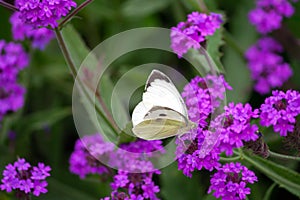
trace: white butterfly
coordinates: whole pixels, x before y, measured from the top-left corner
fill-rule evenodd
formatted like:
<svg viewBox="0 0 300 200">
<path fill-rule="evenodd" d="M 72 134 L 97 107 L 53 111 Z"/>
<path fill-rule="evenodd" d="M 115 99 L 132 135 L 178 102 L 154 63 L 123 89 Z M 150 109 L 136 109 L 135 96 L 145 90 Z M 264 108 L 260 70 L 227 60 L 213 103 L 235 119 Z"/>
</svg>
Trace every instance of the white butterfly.
<svg viewBox="0 0 300 200">
<path fill-rule="evenodd" d="M 172 82 L 168 76 L 158 70 L 153 70 L 149 76 L 146 83 L 145 88 L 145 92 L 143 93 L 142 100 L 135 108 L 133 111 L 132 118 L 133 127 L 132 132 L 138 137 L 147 140 L 155 140 L 162 139 L 173 136 L 183 134 L 196 126 L 196 124 L 192 122 L 188 119 L 188 115 L 186 106 L 181 96 L 175 86 Z"/>
</svg>

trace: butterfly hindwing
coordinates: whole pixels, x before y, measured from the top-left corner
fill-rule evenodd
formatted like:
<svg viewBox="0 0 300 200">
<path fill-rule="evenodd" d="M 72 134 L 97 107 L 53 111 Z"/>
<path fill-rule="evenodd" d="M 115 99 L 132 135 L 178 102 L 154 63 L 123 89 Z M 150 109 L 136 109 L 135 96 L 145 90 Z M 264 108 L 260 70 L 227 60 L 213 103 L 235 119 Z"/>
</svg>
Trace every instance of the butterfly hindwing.
<svg viewBox="0 0 300 200">
<path fill-rule="evenodd" d="M 185 123 L 180 121 L 167 119 L 159 118 L 155 119 L 149 119 L 142 122 L 136 126 L 132 129 L 135 135 L 139 137 L 140 138 L 147 140 L 155 140 L 162 139 L 173 136 L 177 135 L 180 131 L 180 128 L 185 126 Z"/>
</svg>

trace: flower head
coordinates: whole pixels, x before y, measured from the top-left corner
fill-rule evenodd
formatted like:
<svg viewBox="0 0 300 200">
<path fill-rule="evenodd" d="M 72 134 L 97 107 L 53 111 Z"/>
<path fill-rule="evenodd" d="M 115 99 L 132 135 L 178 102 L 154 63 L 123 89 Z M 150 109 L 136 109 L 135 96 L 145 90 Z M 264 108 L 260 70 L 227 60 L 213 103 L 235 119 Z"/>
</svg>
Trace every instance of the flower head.
<svg viewBox="0 0 300 200">
<path fill-rule="evenodd" d="M 218 135 L 218 147 L 221 151 L 226 153 L 226 155 L 233 155 L 233 148 L 239 148 L 244 146 L 244 142 L 253 141 L 259 138 L 257 132 L 258 128 L 256 124 L 250 124 L 252 119 L 258 118 L 259 111 L 258 109 L 254 109 L 248 104 L 244 105 L 240 103 L 234 105 L 234 103 L 229 103 L 229 105 L 225 107 L 225 113 L 221 114 L 214 120 L 211 123 L 212 130 L 214 130 L 217 137 Z"/>
<path fill-rule="evenodd" d="M 187 52 L 190 48 L 199 49 L 200 47 L 200 43 L 204 41 L 206 36 L 213 35 L 216 29 L 220 28 L 222 22 L 222 15 L 215 13 L 211 13 L 208 15 L 203 13 L 193 12 L 187 16 L 187 22 L 180 22 L 176 27 L 172 27 L 171 32 L 171 47 L 176 54 L 180 57 Z"/>
<path fill-rule="evenodd" d="M 70 157 L 69 163 L 71 164 L 69 168 L 72 173 L 79 175 L 80 178 L 85 178 L 89 174 L 102 174 L 109 173 L 109 168 L 107 167 L 98 160 L 99 156 L 109 158 L 109 154 L 113 151 L 114 147 L 113 143 L 105 142 L 99 134 L 84 136 L 81 140 L 77 140 L 74 150 Z"/>
<path fill-rule="evenodd" d="M 193 121 L 198 124 L 198 128 L 196 130 L 192 130 L 186 134 L 177 138 L 176 142 L 177 146 L 176 151 L 176 156 L 178 160 L 178 167 L 186 176 L 191 177 L 194 170 L 206 169 L 212 171 L 215 167 L 219 166 L 219 155 L 221 152 L 217 142 L 218 138 L 212 138 L 211 136 L 211 132 L 207 130 L 209 120 L 209 116 L 213 115 L 214 110 L 221 106 L 224 95 L 226 89 L 231 89 L 230 85 L 225 81 L 223 76 L 215 76 L 209 75 L 203 78 L 199 77 L 192 79 L 190 83 L 185 86 L 182 96 L 185 100 L 188 110 L 189 118 Z M 210 147 L 204 147 L 210 143 Z M 204 148 L 206 153 L 203 153 Z M 211 140 L 207 139 L 211 138 Z"/>
<path fill-rule="evenodd" d="M 4 115 L 12 111 L 14 112 L 23 107 L 24 101 L 24 99 L 25 89 L 21 86 L 16 83 L 12 82 L 13 83 L 7 82 L 1 82 L 0 80 L 0 121 Z"/>
<path fill-rule="evenodd" d="M 5 82 L 3 83 L 11 82 L 15 82 L 17 78 L 18 72 L 28 66 L 29 62 L 29 57 L 27 53 L 26 53 L 21 45 L 11 42 L 7 43 L 3 40 L 0 40 L 0 82 Z"/>
<path fill-rule="evenodd" d="M 257 178 L 253 172 L 240 164 L 241 163 L 226 163 L 226 164 L 222 166 L 217 168 L 218 171 L 213 175 L 210 181 L 211 183 L 208 193 L 211 193 L 214 189 L 214 191 L 213 195 L 217 198 L 228 199 L 239 200 L 246 199 L 246 195 L 250 194 L 250 188 L 246 187 L 248 183 L 252 184 L 257 181 Z"/>
<path fill-rule="evenodd" d="M 19 7 L 20 13 L 20 19 L 21 19 L 23 23 L 31 24 L 34 27 L 40 27 L 38 26 L 45 27 L 50 26 L 53 28 L 57 27 L 58 25 L 57 21 L 68 14 L 72 7 L 77 7 L 76 3 L 72 0 L 43 0 L 39 1 L 33 0 L 17 0 L 16 5 L 18 9 Z"/>
<path fill-rule="evenodd" d="M 261 105 L 260 110 L 261 111 L 260 116 L 261 122 L 260 120 L 261 125 L 266 127 L 273 126 L 274 131 L 280 133 L 281 136 L 287 136 L 287 132 L 293 132 L 296 121 L 296 117 L 300 114 L 300 95 L 298 91 L 290 90 L 289 89 L 286 93 L 278 90 L 272 92 L 272 96 L 266 98 L 264 103 Z"/>
<path fill-rule="evenodd" d="M 251 23 L 255 26 L 258 32 L 265 34 L 277 29 L 279 29 L 281 26 L 282 21 L 284 17 L 290 17 L 294 14 L 294 9 L 288 0 L 257 0 L 256 3 L 256 8 L 251 11 L 250 12 L 248 17 L 249 17 L 250 24 Z"/>
<path fill-rule="evenodd" d="M 12 25 L 12 31 L 13 39 L 16 40 L 22 41 L 26 39 L 28 39 L 32 41 L 32 46 L 33 48 L 37 48 L 41 50 L 43 50 L 46 46 L 55 36 L 53 31 L 49 29 L 45 28 L 33 28 L 31 25 L 23 23 L 20 18 L 20 14 L 19 12 L 15 12 L 10 18 L 10 22 Z"/>
<path fill-rule="evenodd" d="M 50 176 L 51 167 L 46 166 L 42 163 L 38 163 L 38 167 L 32 166 L 23 158 L 19 158 L 14 164 L 8 164 L 3 172 L 3 177 L 1 181 L 0 189 L 10 193 L 13 189 L 14 190 L 22 194 L 27 194 L 31 193 L 36 196 L 38 196 L 42 193 L 46 193 L 47 191 L 46 187 L 48 183 L 44 180 Z M 36 175 L 39 174 L 39 176 Z"/>
<path fill-rule="evenodd" d="M 129 199 L 127 200 L 136 199 L 147 199 L 154 200 L 158 199 L 156 195 L 160 190 L 158 186 L 154 184 L 153 177 L 156 174 L 160 174 L 160 171 L 154 168 L 153 164 L 149 161 L 145 160 L 141 160 L 134 156 L 127 156 L 131 154 L 125 154 L 121 153 L 120 155 L 127 158 L 123 159 L 126 161 L 119 167 L 118 173 L 114 177 L 113 181 L 111 184 L 112 191 L 111 194 L 111 199 Z M 161 141 L 149 141 L 140 140 L 127 144 L 122 144 L 122 149 L 129 151 L 133 153 L 144 153 L 151 157 L 157 156 L 151 152 L 157 151 L 163 153 L 164 151 Z"/>
<path fill-rule="evenodd" d="M 282 46 L 273 39 L 269 37 L 266 37 L 261 39 L 255 44 L 248 49 L 245 56 L 248 61 L 248 66 L 251 72 L 252 79 L 256 82 L 254 89 L 261 94 L 265 94 L 269 92 L 273 88 L 282 86 L 284 82 L 285 82 L 290 78 L 292 74 L 292 70 L 288 64 L 284 62 L 282 57 L 278 54 L 282 52 Z"/>
</svg>

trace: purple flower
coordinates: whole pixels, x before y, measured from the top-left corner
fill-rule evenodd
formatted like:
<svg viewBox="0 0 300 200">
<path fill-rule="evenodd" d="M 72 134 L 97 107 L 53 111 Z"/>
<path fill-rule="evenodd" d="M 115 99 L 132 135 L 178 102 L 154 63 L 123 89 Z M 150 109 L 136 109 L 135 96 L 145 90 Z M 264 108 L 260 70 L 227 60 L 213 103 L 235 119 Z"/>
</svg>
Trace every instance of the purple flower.
<svg viewBox="0 0 300 200">
<path fill-rule="evenodd" d="M 266 127 L 273 126 L 275 132 L 278 132 L 282 136 L 287 136 L 287 132 L 293 132 L 296 121 L 296 117 L 300 114 L 300 95 L 298 91 L 290 90 L 289 89 L 286 93 L 278 90 L 272 92 L 272 96 L 266 98 L 264 103 L 261 105 L 260 110 L 261 111 L 260 116 L 260 121 L 261 125 Z"/>
<path fill-rule="evenodd" d="M 5 190 L 6 192 L 10 192 L 13 190 L 15 190 L 24 194 L 28 194 L 31 193 L 36 196 L 39 196 L 41 192 L 42 193 L 46 193 L 47 191 L 46 187 L 48 183 L 44 180 L 50 176 L 49 171 L 52 169 L 48 166 L 46 166 L 42 163 L 38 163 L 39 167 L 31 167 L 31 166 L 24 158 L 20 158 L 13 164 L 8 164 L 3 172 L 3 177 L 1 181 L 2 183 L 0 186 L 0 190 Z M 40 171 L 41 176 L 35 180 L 34 175 L 36 173 L 37 169 Z"/>
<path fill-rule="evenodd" d="M 186 17 L 189 19 L 185 22 L 180 22 L 176 27 L 172 27 L 170 37 L 171 35 L 171 47 L 176 54 L 180 57 L 187 52 L 190 48 L 199 49 L 200 47 L 200 43 L 204 41 L 206 36 L 213 35 L 216 29 L 220 28 L 222 22 L 222 15 L 215 13 L 211 13 L 208 15 L 203 13 L 193 12 Z"/>
<path fill-rule="evenodd" d="M 114 144 L 109 142 L 105 142 L 99 134 L 92 135 L 84 136 L 81 140 L 77 140 L 75 146 L 74 151 L 71 155 L 69 160 L 70 166 L 69 168 L 72 173 L 79 175 L 79 177 L 83 179 L 89 174 L 102 174 L 109 173 L 109 168 L 107 167 L 99 161 L 99 157 L 110 159 L 110 154 L 114 149 Z"/>
<path fill-rule="evenodd" d="M 49 185 L 48 184 L 46 181 L 35 181 L 34 183 L 35 187 L 34 188 L 33 195 L 38 196 L 42 193 L 43 193 L 43 194 L 48 192 L 49 191 L 45 188 Z"/>
<path fill-rule="evenodd" d="M 113 182 L 111 184 L 112 191 L 111 194 L 111 199 L 126 199 L 130 200 L 135 199 L 147 199 L 154 200 L 158 199 L 156 195 L 160 190 L 158 186 L 153 182 L 153 176 L 161 173 L 159 170 L 155 169 L 153 165 L 150 161 L 142 159 L 138 156 L 142 152 L 145 156 L 154 157 L 160 155 L 156 153 L 165 153 L 161 141 L 150 141 L 138 140 L 127 144 L 121 144 L 121 150 L 117 152 L 117 156 L 123 161 L 117 166 L 119 167 L 118 172 L 113 178 Z M 124 150 L 125 150 L 132 153 L 125 153 Z M 110 199 L 107 197 L 103 199 Z"/>
<path fill-rule="evenodd" d="M 251 24 L 253 24 L 256 28 L 258 32 L 265 34 L 280 28 L 282 23 L 283 17 L 290 17 L 294 14 L 294 9 L 290 3 L 286 0 L 257 0 L 256 3 L 256 8 L 251 11 L 250 12 L 248 17 Z"/>
<path fill-rule="evenodd" d="M 40 1 L 32 0 L 17 0 L 16 5 L 19 8 L 20 12 L 20 17 L 23 23 L 31 24 L 34 27 L 46 27 L 49 25 L 53 28 L 57 27 L 58 25 L 57 21 L 68 14 L 72 7 L 77 7 L 76 2 L 75 2 L 71 0 L 44 0 Z"/>
<path fill-rule="evenodd" d="M 20 44 L 18 44 L 11 42 L 7 43 L 3 40 L 0 40 L 0 79 L 1 85 L 3 81 L 4 83 L 11 82 L 15 82 L 17 78 L 18 72 L 28 66 L 29 62 L 29 57 Z"/>
<path fill-rule="evenodd" d="M 198 123 L 198 128 L 176 139 L 177 148 L 176 149 L 176 156 L 178 159 L 178 167 L 186 176 L 191 177 L 194 170 L 206 169 L 212 171 L 215 167 L 219 166 L 219 154 L 221 153 L 220 149 L 217 145 L 217 138 L 212 138 L 210 131 L 206 130 L 208 125 L 209 117 L 216 108 L 220 107 L 221 102 L 224 98 L 225 89 L 232 89 L 226 81 L 225 81 L 223 76 L 215 76 L 209 75 L 203 78 L 199 77 L 192 79 L 190 83 L 185 86 L 182 96 L 185 100 L 188 110 L 189 118 L 196 123 Z M 210 147 L 205 147 L 209 144 Z"/>
<path fill-rule="evenodd" d="M 198 76 L 192 79 L 191 82 L 184 87 L 184 91 L 182 92 L 182 96 L 185 100 L 188 110 L 189 117 L 193 122 L 198 123 L 201 128 L 207 126 L 207 118 L 214 110 L 220 106 L 221 102 L 224 98 L 224 96 L 226 89 L 231 90 L 231 86 L 227 83 L 222 75 L 218 76 L 211 75 L 207 75 L 207 76 L 203 78 Z"/>
<path fill-rule="evenodd" d="M 10 22 L 12 25 L 12 31 L 13 39 L 15 40 L 22 41 L 26 39 L 28 39 L 32 41 L 32 46 L 33 48 L 37 48 L 41 50 L 43 50 L 46 46 L 55 36 L 53 31 L 49 29 L 45 28 L 38 28 L 34 29 L 31 25 L 23 23 L 20 18 L 20 14 L 19 12 L 15 12 L 10 18 Z"/>
<path fill-rule="evenodd" d="M 24 171 L 28 170 L 31 166 L 28 162 L 24 161 L 26 160 L 22 158 L 19 158 L 14 164 L 15 167 L 20 171 L 24 170 Z"/>
<path fill-rule="evenodd" d="M 288 64 L 284 62 L 282 57 L 278 54 L 282 52 L 282 46 L 273 39 L 269 37 L 266 37 L 261 39 L 255 44 L 248 49 L 245 56 L 248 61 L 248 66 L 251 72 L 252 79 L 256 82 L 254 89 L 261 94 L 265 94 L 269 92 L 271 88 L 280 87 L 290 78 L 292 74 L 292 70 Z"/>
<path fill-rule="evenodd" d="M 1 120 L 3 116 L 7 113 L 11 111 L 16 111 L 22 107 L 23 107 L 24 101 L 24 99 L 25 89 L 21 86 L 16 83 L 12 82 L 2 82 L 0 77 L 0 120 Z"/>
<path fill-rule="evenodd" d="M 47 177 L 51 175 L 50 174 L 51 168 L 49 166 L 45 166 L 45 164 L 43 163 L 38 163 L 38 166 L 37 167 L 33 167 L 31 179 L 38 180 L 43 180 Z"/>
<path fill-rule="evenodd" d="M 253 183 L 257 181 L 257 178 L 253 172 L 240 164 L 241 163 L 226 163 L 226 164 L 222 166 L 217 168 L 217 172 L 213 175 L 210 181 L 211 183 L 208 193 L 211 193 L 214 189 L 214 191 L 213 195 L 217 198 L 228 199 L 237 200 L 246 199 L 246 195 L 250 194 L 250 188 L 246 187 L 247 183 L 253 184 Z"/>
<path fill-rule="evenodd" d="M 21 86 L 16 83 L 18 74 L 21 70 L 25 68 L 29 63 L 29 57 L 20 44 L 12 43 L 14 42 L 7 43 L 3 40 L 0 40 L 0 121 L 4 115 L 11 111 L 15 112 L 23 106 L 24 102 L 24 97 L 25 89 Z"/>
<path fill-rule="evenodd" d="M 251 124 L 251 119 L 259 118 L 258 117 L 259 110 L 257 109 L 252 110 L 252 107 L 248 104 L 244 105 L 240 103 L 234 105 L 234 103 L 229 103 L 229 105 L 225 107 L 225 112 L 219 115 L 216 119 L 211 122 L 212 129 L 216 131 L 214 134 L 218 136 L 218 146 L 222 152 L 224 152 L 228 155 L 233 155 L 233 148 L 239 148 L 244 146 L 244 141 L 248 142 L 249 141 L 255 141 L 258 137 L 257 133 L 258 128 L 255 124 Z"/>
</svg>

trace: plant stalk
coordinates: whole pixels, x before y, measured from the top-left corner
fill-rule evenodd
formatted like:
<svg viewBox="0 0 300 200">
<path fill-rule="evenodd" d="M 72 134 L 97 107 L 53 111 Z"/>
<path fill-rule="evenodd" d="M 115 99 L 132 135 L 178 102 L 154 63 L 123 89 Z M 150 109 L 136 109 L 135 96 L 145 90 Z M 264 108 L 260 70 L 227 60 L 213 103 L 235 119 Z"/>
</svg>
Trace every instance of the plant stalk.
<svg viewBox="0 0 300 200">
<path fill-rule="evenodd" d="M 74 80 L 76 79 L 77 75 L 77 70 L 69 52 L 66 45 L 62 35 L 59 29 L 57 27 L 55 30 L 57 40 L 61 50 L 69 67 L 74 78 Z M 118 134 L 117 128 L 112 125 L 116 123 L 114 123 L 109 120 L 102 111 L 96 104 L 95 107 L 95 108 L 97 112 L 104 120 L 107 123 L 117 136 Z M 91 104 L 93 104 L 93 100 L 92 99 L 86 90 L 82 81 L 80 78 L 81 77 L 78 77 L 78 81 L 81 88 L 84 93 L 88 99 Z M 104 106 L 106 105 L 101 105 Z"/>
<path fill-rule="evenodd" d="M 300 157 L 286 155 L 273 152 L 269 150 L 268 152 L 269 152 L 270 157 L 276 158 L 284 160 L 289 160 L 300 161 Z"/>
<path fill-rule="evenodd" d="M 58 26 L 58 29 L 61 30 L 61 29 L 66 23 L 70 21 L 73 16 L 74 16 L 83 9 L 94 0 L 87 0 L 84 2 L 76 8 L 68 15 L 62 20 Z"/>
<path fill-rule="evenodd" d="M 10 10 L 15 11 L 19 11 L 19 9 L 15 6 L 6 2 L 2 0 L 0 0 L 0 5 Z"/>
</svg>

